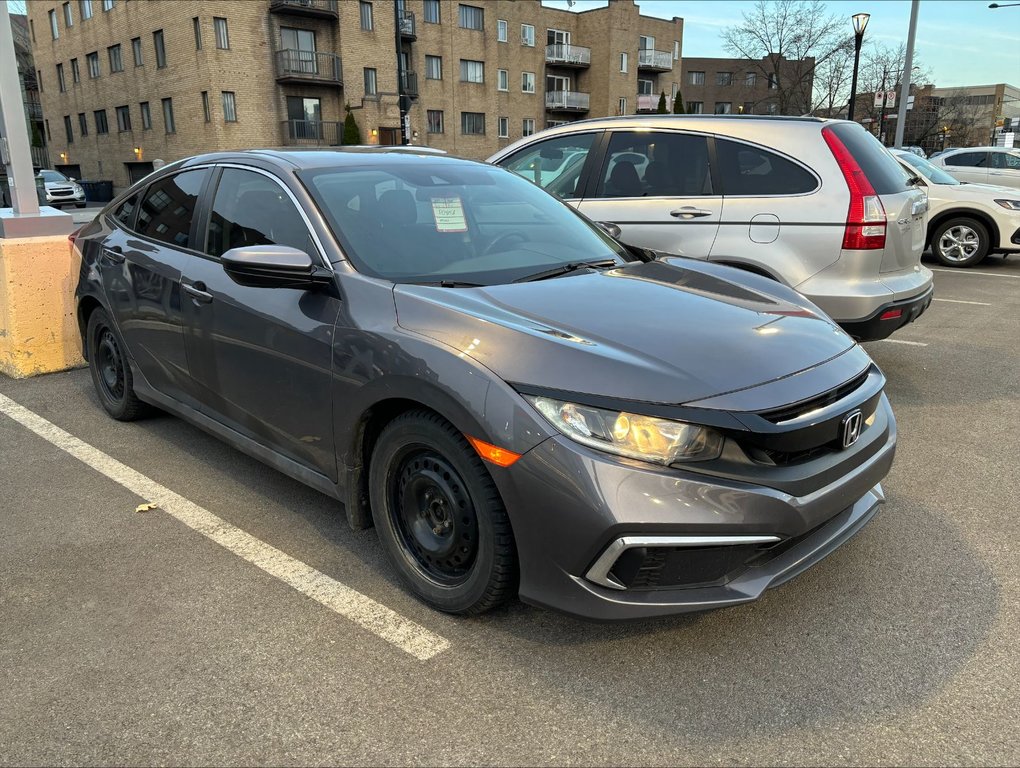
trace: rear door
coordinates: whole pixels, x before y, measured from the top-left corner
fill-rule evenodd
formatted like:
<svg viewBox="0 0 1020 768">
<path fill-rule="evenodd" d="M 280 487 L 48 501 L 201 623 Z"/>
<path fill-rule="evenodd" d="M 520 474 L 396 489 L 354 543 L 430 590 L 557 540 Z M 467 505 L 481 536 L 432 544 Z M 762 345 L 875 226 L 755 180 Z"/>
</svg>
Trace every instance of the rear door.
<svg viewBox="0 0 1020 768">
<path fill-rule="evenodd" d="M 709 159 L 708 137 L 703 134 L 674 131 L 648 131 L 618 130 L 609 133 L 609 140 L 601 166 L 589 182 L 579 210 L 595 221 L 610 222 L 620 227 L 622 241 L 639 246 L 702 259 L 708 258 L 718 231 L 722 212 L 722 196 L 716 191 Z"/>
<path fill-rule="evenodd" d="M 1020 188 L 1020 152 L 1003 152 L 990 153 L 991 159 L 988 182 L 992 184 L 1016 188 Z"/>
<path fill-rule="evenodd" d="M 975 151 L 973 152 L 961 152 L 948 155 L 944 158 L 944 164 L 948 172 L 960 181 L 975 183 L 989 183 L 988 173 L 990 162 L 989 152 L 983 151 Z"/>
</svg>

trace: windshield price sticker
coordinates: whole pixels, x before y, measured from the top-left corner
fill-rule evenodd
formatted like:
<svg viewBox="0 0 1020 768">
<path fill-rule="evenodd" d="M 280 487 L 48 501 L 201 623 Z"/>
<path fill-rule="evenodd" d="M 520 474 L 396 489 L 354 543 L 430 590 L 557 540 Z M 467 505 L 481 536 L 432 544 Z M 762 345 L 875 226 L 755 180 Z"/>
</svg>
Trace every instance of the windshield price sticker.
<svg viewBox="0 0 1020 768">
<path fill-rule="evenodd" d="M 432 198 L 432 209 L 437 231 L 442 232 L 467 232 L 467 225 L 461 199 L 457 197 L 450 197 L 446 198 Z"/>
</svg>

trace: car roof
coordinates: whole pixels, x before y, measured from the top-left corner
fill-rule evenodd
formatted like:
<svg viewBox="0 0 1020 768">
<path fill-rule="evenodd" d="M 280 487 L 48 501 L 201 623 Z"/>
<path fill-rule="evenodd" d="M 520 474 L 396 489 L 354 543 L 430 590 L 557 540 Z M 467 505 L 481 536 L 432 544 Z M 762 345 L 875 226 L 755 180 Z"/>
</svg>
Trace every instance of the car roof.
<svg viewBox="0 0 1020 768">
<path fill-rule="evenodd" d="M 979 152 L 983 151 L 988 152 L 1015 152 L 1020 151 L 1020 147 L 983 146 L 976 147 L 964 147 L 948 149 L 944 151 L 944 154 L 953 154 L 961 152 Z"/>
<path fill-rule="evenodd" d="M 277 165 L 289 167 L 293 170 L 328 167 L 427 163 L 460 164 L 480 165 L 478 161 L 447 155 L 444 151 L 426 147 L 402 146 L 346 146 L 323 148 L 264 148 L 234 151 L 225 151 L 192 156 L 185 161 L 185 165 L 214 162 L 243 161 L 256 159 L 270 162 Z"/>
</svg>

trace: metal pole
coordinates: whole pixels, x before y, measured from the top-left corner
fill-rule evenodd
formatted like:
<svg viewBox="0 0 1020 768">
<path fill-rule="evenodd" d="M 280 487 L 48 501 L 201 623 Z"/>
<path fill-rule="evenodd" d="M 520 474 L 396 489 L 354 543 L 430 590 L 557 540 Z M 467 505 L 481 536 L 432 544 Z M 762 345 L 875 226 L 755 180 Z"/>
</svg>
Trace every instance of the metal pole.
<svg viewBox="0 0 1020 768">
<path fill-rule="evenodd" d="M 912 62 L 920 0 L 912 0 L 911 10 L 902 84 L 901 89 L 894 147 L 902 148 L 905 128 L 907 105 L 909 96 L 912 66 Z"/>
<path fill-rule="evenodd" d="M 859 58 L 862 45 L 863 33 L 859 34 L 855 34 L 855 50 L 849 106 L 847 120 L 854 121 L 858 77 Z"/>
<path fill-rule="evenodd" d="M 881 90 L 881 108 L 878 129 L 878 137 L 881 143 L 885 146 L 884 134 L 884 128 L 886 105 L 886 88 L 887 70 L 883 67 L 883 72 Z"/>
<path fill-rule="evenodd" d="M 11 200 L 15 215 L 38 215 L 40 211 L 31 158 L 30 147 L 8 6 L 6 0 L 0 0 L 0 156 L 6 169 Z"/>
</svg>

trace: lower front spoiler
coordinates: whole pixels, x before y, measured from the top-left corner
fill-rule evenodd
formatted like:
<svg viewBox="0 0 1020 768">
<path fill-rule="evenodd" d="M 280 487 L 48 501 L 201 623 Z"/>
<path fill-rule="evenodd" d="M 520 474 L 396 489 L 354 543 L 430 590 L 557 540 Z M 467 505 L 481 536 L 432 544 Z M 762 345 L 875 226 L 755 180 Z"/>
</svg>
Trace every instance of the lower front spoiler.
<svg viewBox="0 0 1020 768">
<path fill-rule="evenodd" d="M 605 621 L 647 618 L 710 610 L 742 604 L 759 599 L 766 590 L 782 585 L 815 565 L 850 539 L 876 514 L 885 497 L 880 485 L 876 485 L 849 508 L 838 514 L 773 558 L 746 568 L 725 584 L 699 588 L 620 591 L 600 586 L 582 577 L 569 575 L 575 586 L 569 603 L 545 604 L 531 596 L 521 596 L 528 602 L 588 619 Z"/>
</svg>

